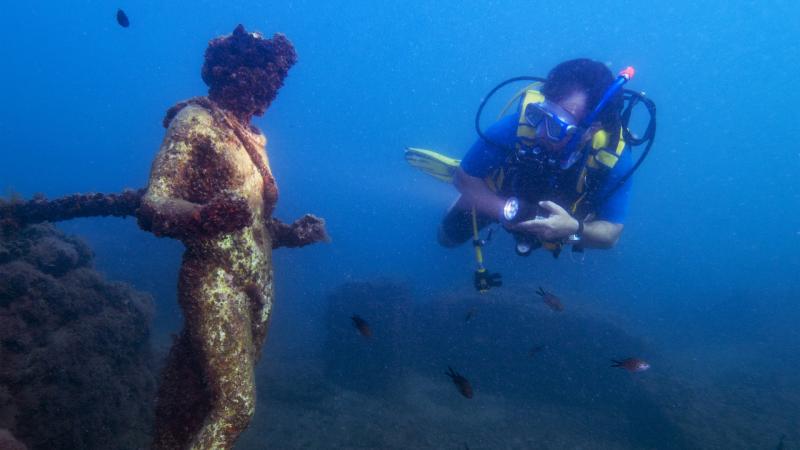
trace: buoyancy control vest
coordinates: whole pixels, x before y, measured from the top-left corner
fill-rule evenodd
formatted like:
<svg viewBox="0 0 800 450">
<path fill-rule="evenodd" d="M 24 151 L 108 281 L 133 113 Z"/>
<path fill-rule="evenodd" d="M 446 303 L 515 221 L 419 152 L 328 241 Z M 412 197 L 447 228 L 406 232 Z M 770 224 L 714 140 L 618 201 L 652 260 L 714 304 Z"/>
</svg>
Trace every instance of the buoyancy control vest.
<svg viewBox="0 0 800 450">
<path fill-rule="evenodd" d="M 527 122 L 525 112 L 528 105 L 544 102 L 544 96 L 537 88 L 538 83 L 534 83 L 512 98 L 512 102 L 519 97 L 515 145 L 504 164 L 489 175 L 486 180 L 489 188 L 506 196 L 515 195 L 532 205 L 541 200 L 553 200 L 577 218 L 584 220 L 596 213 L 606 199 L 600 199 L 598 193 L 607 182 L 609 174 L 618 162 L 627 147 L 621 131 L 618 140 L 610 139 L 609 133 L 602 129 L 595 132 L 586 144 L 590 146 L 583 161 L 566 170 L 562 170 L 556 165 L 548 164 L 542 155 L 537 154 L 536 141 L 536 129 Z"/>
</svg>

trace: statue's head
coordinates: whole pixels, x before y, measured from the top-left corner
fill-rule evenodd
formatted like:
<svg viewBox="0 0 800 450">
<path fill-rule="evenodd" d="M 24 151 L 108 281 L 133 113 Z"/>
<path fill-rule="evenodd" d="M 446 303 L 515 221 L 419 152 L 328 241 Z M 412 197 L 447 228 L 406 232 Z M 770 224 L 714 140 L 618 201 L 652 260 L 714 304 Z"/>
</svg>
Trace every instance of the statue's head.
<svg viewBox="0 0 800 450">
<path fill-rule="evenodd" d="M 287 74 L 289 69 L 296 61 L 297 57 L 292 44 L 284 35 L 277 33 L 270 39 L 266 39 L 260 33 L 247 32 L 241 23 L 234 30 L 232 34 L 215 38 L 210 41 L 205 53 L 205 59 L 202 69 L 202 79 L 209 87 L 209 98 L 222 107 L 241 117 L 249 118 L 254 115 L 261 116 L 273 101 Z"/>
</svg>

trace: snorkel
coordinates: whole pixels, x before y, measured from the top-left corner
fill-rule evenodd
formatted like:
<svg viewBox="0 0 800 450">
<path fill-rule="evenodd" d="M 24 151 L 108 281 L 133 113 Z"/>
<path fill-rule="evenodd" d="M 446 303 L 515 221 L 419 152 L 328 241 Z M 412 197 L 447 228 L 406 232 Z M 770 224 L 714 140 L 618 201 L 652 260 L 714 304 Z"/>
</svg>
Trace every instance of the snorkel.
<svg viewBox="0 0 800 450">
<path fill-rule="evenodd" d="M 605 92 L 603 96 L 591 113 L 585 117 L 579 126 L 579 132 L 573 134 L 563 151 L 560 166 L 562 170 L 569 169 L 585 152 L 578 149 L 578 146 L 581 141 L 582 137 L 606 106 L 613 96 L 617 94 L 628 81 L 634 76 L 635 72 L 634 67 L 630 66 L 621 71 L 615 80 Z"/>
</svg>

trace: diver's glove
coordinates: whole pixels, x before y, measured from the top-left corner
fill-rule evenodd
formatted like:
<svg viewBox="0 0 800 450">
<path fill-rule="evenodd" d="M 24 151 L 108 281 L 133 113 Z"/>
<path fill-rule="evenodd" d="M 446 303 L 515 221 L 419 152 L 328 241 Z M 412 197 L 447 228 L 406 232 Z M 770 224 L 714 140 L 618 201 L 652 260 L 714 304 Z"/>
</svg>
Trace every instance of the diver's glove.
<svg viewBox="0 0 800 450">
<path fill-rule="evenodd" d="M 475 271 L 474 278 L 474 285 L 477 290 L 482 293 L 487 292 L 490 288 L 494 287 L 498 287 L 502 286 L 501 274 L 497 273 L 491 273 L 485 269 L 480 269 Z"/>
</svg>

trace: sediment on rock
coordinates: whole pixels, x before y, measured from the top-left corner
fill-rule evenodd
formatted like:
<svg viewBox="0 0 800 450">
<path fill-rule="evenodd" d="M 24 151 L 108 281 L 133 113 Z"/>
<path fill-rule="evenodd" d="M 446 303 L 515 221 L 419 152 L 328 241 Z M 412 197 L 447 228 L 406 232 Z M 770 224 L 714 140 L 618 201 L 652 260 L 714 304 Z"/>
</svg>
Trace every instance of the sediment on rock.
<svg viewBox="0 0 800 450">
<path fill-rule="evenodd" d="M 91 267 L 92 251 L 77 238 L 66 236 L 50 225 L 34 225 L 0 236 L 0 378 L 0 429 L 5 428 L 31 449 L 46 449 L 142 448 L 147 446 L 155 385 L 155 376 L 149 342 L 152 299 L 124 284 L 108 281 Z"/>
</svg>

